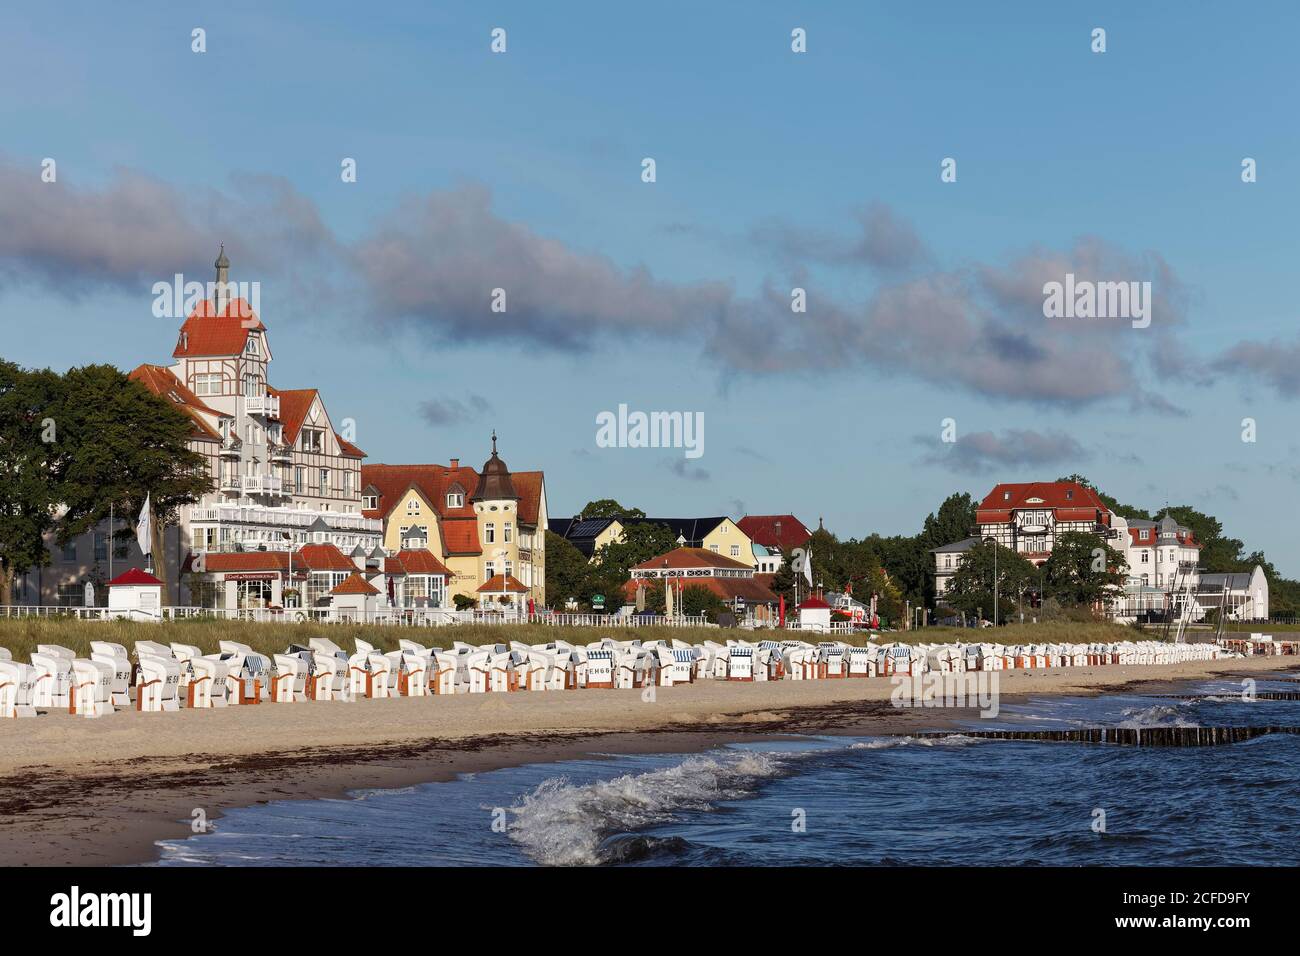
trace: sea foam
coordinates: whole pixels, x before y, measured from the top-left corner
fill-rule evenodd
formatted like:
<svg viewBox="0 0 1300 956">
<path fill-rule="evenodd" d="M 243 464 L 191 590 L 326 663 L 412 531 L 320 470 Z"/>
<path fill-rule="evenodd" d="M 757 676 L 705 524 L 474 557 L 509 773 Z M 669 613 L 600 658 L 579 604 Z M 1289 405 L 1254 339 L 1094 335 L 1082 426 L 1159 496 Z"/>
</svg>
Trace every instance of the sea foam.
<svg viewBox="0 0 1300 956">
<path fill-rule="evenodd" d="M 580 785 L 571 784 L 566 776 L 545 781 L 510 808 L 509 835 L 532 860 L 544 865 L 592 865 L 616 861 L 623 855 L 620 842 L 610 837 L 670 821 L 678 811 L 712 809 L 718 802 L 741 798 L 751 791 L 758 781 L 781 774 L 782 758 L 762 752 L 691 757 L 667 768 Z"/>
</svg>

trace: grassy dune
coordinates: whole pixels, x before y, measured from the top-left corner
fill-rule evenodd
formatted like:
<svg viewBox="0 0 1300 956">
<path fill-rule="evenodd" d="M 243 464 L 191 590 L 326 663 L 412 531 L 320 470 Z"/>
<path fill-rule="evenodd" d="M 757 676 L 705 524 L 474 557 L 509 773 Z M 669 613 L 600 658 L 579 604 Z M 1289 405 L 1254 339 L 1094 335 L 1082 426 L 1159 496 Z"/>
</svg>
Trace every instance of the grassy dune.
<svg viewBox="0 0 1300 956">
<path fill-rule="evenodd" d="M 556 628 L 538 624 L 506 625 L 477 624 L 430 628 L 410 628 L 306 622 L 293 624 L 194 619 L 160 625 L 123 621 L 100 622 L 61 618 L 0 619 L 0 646 L 8 649 L 16 660 L 26 661 L 37 644 L 60 644 L 83 656 L 89 656 L 91 640 L 111 641 L 132 648 L 136 639 L 194 644 L 207 653 L 215 653 L 221 640 L 239 641 L 264 654 L 282 653 L 290 643 L 305 644 L 310 637 L 327 637 L 351 654 L 358 637 L 385 651 L 396 650 L 398 639 L 409 638 L 427 646 L 448 647 L 456 641 L 474 644 L 521 642 L 531 644 L 545 643 L 559 639 L 582 645 L 608 636 L 619 640 L 673 638 L 693 643 L 731 638 L 752 639 L 775 636 L 774 632 L 697 628 L 620 628 L 606 627 Z M 1011 625 L 995 630 L 931 628 L 910 632 L 890 632 L 877 636 L 877 642 L 936 643 L 959 641 L 985 641 L 1009 644 L 1122 641 L 1159 638 L 1158 630 L 1141 631 L 1104 622 L 1055 622 L 1032 625 Z M 840 637 L 859 647 L 871 638 L 867 633 Z M 825 636 L 809 633 L 803 637 L 814 642 Z"/>
</svg>

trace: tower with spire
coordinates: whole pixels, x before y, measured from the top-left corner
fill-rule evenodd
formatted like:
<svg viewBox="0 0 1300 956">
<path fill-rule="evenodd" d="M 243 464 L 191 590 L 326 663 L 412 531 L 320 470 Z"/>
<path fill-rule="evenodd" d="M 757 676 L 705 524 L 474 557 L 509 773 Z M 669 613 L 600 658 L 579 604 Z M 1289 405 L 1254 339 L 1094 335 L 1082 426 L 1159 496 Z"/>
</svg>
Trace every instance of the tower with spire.
<svg viewBox="0 0 1300 956">
<path fill-rule="evenodd" d="M 496 432 L 492 430 L 492 453 L 483 466 L 478 484 L 470 499 L 475 511 L 481 540 L 484 582 L 499 574 L 515 575 L 518 565 L 518 498 L 508 466 L 498 454 Z"/>
</svg>

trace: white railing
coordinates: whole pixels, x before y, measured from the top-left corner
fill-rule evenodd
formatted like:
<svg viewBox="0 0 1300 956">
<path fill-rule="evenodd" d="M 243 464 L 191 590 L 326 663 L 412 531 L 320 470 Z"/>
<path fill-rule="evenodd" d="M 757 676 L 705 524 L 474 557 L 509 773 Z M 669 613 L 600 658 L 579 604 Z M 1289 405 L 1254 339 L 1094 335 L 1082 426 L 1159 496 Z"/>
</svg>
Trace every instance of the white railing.
<svg viewBox="0 0 1300 956">
<path fill-rule="evenodd" d="M 244 396 L 244 409 L 246 414 L 255 415 L 264 415 L 275 418 L 280 416 L 280 401 L 278 396 L 264 395 L 260 396 Z"/>
<path fill-rule="evenodd" d="M 242 489 L 245 494 L 281 494 L 282 480 L 279 476 L 267 475 L 244 475 L 242 479 Z"/>
<path fill-rule="evenodd" d="M 356 514 L 331 511 L 327 512 L 286 508 L 276 508 L 248 505 L 217 505 L 206 507 L 195 507 L 190 510 L 190 522 L 242 524 L 292 528 L 308 528 L 319 518 L 334 530 L 352 530 L 378 533 L 382 531 L 382 520 Z"/>
</svg>

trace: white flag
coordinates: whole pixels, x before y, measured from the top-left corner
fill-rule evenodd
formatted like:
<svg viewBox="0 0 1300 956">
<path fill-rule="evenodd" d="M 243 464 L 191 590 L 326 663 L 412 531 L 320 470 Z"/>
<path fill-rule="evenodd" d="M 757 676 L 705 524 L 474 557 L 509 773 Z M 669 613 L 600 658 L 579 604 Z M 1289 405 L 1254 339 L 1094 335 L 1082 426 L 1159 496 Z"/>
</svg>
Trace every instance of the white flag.
<svg viewBox="0 0 1300 956">
<path fill-rule="evenodd" d="M 137 539 L 142 553 L 147 555 L 151 553 L 151 517 L 150 498 L 148 492 L 136 528 Z"/>
<path fill-rule="evenodd" d="M 809 549 L 804 557 L 804 567 L 803 567 L 805 579 L 810 587 L 813 585 L 813 581 L 811 565 L 811 550 Z"/>
</svg>

